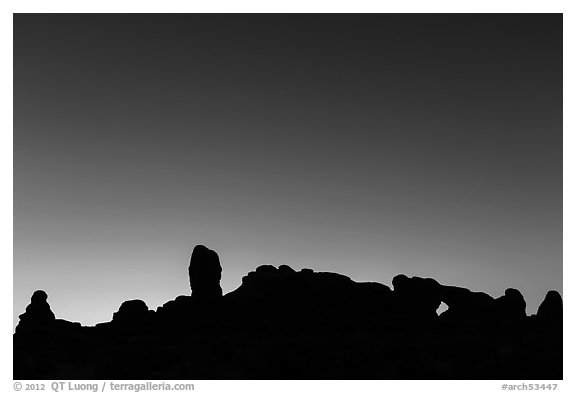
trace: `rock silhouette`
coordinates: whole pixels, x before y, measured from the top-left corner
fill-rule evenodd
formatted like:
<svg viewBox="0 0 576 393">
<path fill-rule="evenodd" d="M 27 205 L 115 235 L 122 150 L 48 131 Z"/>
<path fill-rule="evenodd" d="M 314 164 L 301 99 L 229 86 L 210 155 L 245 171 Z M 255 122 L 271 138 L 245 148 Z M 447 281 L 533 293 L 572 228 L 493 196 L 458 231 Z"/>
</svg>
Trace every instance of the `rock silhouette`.
<svg viewBox="0 0 576 393">
<path fill-rule="evenodd" d="M 393 278 L 392 282 L 397 302 L 400 308 L 398 311 L 404 314 L 408 314 L 411 318 L 415 318 L 420 321 L 430 320 L 437 317 L 436 311 L 442 301 L 440 294 L 440 284 L 431 278 L 425 278 L 415 277 L 409 278 L 404 275 L 398 275 Z"/>
<path fill-rule="evenodd" d="M 199 245 L 194 248 L 190 261 L 189 272 L 190 286 L 193 298 L 199 299 L 201 301 L 213 301 L 219 299 L 222 295 L 222 290 L 220 284 L 222 269 L 218 255 L 215 251 L 209 249 L 203 245 Z"/>
<path fill-rule="evenodd" d="M 522 294 L 517 289 L 507 288 L 504 295 L 496 299 L 496 309 L 498 313 L 505 317 L 513 319 L 520 319 L 526 317 L 526 304 Z"/>
<path fill-rule="evenodd" d="M 152 318 L 153 311 L 149 311 L 148 307 L 144 301 L 138 299 L 123 302 L 118 311 L 113 314 L 113 322 L 125 324 L 140 324 L 148 322 L 149 319 Z"/>
<path fill-rule="evenodd" d="M 36 290 L 31 297 L 31 303 L 26 308 L 25 313 L 19 316 L 20 321 L 17 327 L 16 331 L 33 330 L 45 329 L 51 327 L 54 323 L 56 319 L 54 314 L 51 310 L 50 306 L 47 301 L 48 295 L 42 290 Z"/>
<path fill-rule="evenodd" d="M 555 290 L 547 292 L 544 300 L 539 307 L 536 315 L 542 322 L 556 323 L 562 324 L 562 319 L 563 310 L 562 299 L 559 293 Z"/>
<path fill-rule="evenodd" d="M 443 285 L 431 278 L 397 276 L 392 279 L 392 289 L 382 283 L 370 282 L 360 283 L 340 274 L 304 269 L 297 271 L 288 266 L 263 265 L 244 276 L 240 287 L 223 296 L 220 284 L 222 270 L 218 255 L 204 246 L 195 246 L 189 268 L 191 295 L 182 295 L 151 311 L 142 299 L 125 301 L 113 315 L 112 320 L 89 327 L 55 318 L 47 302 L 47 293 L 36 290 L 14 333 L 14 379 L 562 379 L 562 299 L 557 291 L 549 291 L 535 316 L 526 316 L 526 304 L 519 290 L 509 288 L 499 298 L 460 287 Z M 443 314 L 436 315 L 442 301 L 449 307 Z"/>
<path fill-rule="evenodd" d="M 473 292 L 468 289 L 454 286 L 441 286 L 441 299 L 449 308 L 440 316 L 445 320 L 457 323 L 466 323 L 471 321 L 476 322 L 493 313 L 495 299 L 488 294 L 481 292 Z"/>
</svg>

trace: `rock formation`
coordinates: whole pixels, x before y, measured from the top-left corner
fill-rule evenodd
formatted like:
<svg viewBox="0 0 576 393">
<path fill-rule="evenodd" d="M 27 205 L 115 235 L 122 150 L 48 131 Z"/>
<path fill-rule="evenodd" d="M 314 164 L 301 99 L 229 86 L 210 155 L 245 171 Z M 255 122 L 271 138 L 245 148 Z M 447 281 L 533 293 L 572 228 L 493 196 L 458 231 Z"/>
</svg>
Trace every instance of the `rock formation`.
<svg viewBox="0 0 576 393">
<path fill-rule="evenodd" d="M 460 287 L 443 285 L 431 278 L 397 276 L 392 279 L 393 288 L 374 282 L 360 283 L 340 274 L 303 269 L 298 272 L 286 265 L 262 265 L 243 277 L 241 287 L 223 296 L 220 282 L 222 270 L 218 255 L 204 246 L 195 246 L 189 268 L 191 296 L 181 295 L 152 311 L 142 299 L 123 302 L 111 321 L 88 327 L 54 318 L 44 291 L 36 291 L 20 320 L 14 336 L 14 379 L 540 379 L 562 379 L 562 298 L 557 291 L 549 291 L 534 317 L 526 318 L 526 304 L 520 291 L 509 288 L 499 298 Z M 436 311 L 442 301 L 449 309 L 439 316 Z"/>
<path fill-rule="evenodd" d="M 442 286 L 440 290 L 440 296 L 442 300 L 449 308 L 442 315 L 443 320 L 450 322 L 468 322 L 480 320 L 494 312 L 494 298 L 487 294 L 482 292 L 474 292 L 466 288 L 454 286 Z"/>
<path fill-rule="evenodd" d="M 496 312 L 501 316 L 507 319 L 518 319 L 526 317 L 526 303 L 520 291 L 516 289 L 512 288 L 505 289 L 505 294 L 495 300 Z"/>
<path fill-rule="evenodd" d="M 536 316 L 540 320 L 544 322 L 562 323 L 563 308 L 562 299 L 561 295 L 557 291 L 553 290 L 547 292 L 545 298 L 538 308 Z"/>
<path fill-rule="evenodd" d="M 440 284 L 433 279 L 416 277 L 409 278 L 402 274 L 394 277 L 392 282 L 397 305 L 396 309 L 399 314 L 409 315 L 419 320 L 433 319 L 437 317 L 436 311 L 440 305 L 442 300 L 440 296 Z"/>
<path fill-rule="evenodd" d="M 222 290 L 220 284 L 222 269 L 218 255 L 215 251 L 209 249 L 202 245 L 198 245 L 194 249 L 192 254 L 188 271 L 189 273 L 190 287 L 192 291 L 192 298 L 201 301 L 212 301 L 217 300 L 222 297 Z"/>
<path fill-rule="evenodd" d="M 48 295 L 42 290 L 36 290 L 31 297 L 31 303 L 26 308 L 25 313 L 19 316 L 20 321 L 17 327 L 17 331 L 36 330 L 48 328 L 52 326 L 56 318 L 47 301 Z"/>
<path fill-rule="evenodd" d="M 113 322 L 121 324 L 140 324 L 147 323 L 152 317 L 154 312 L 148 309 L 148 307 L 144 301 L 138 299 L 136 300 L 131 300 L 123 302 L 118 311 L 113 314 Z"/>
</svg>

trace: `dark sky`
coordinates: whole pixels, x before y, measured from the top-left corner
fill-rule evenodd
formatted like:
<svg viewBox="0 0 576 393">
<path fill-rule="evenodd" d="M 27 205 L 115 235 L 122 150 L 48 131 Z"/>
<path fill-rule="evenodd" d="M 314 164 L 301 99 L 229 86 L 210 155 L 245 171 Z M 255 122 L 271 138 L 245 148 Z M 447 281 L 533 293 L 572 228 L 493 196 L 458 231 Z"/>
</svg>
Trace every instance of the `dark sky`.
<svg viewBox="0 0 576 393">
<path fill-rule="evenodd" d="M 125 299 L 143 298 L 152 309 L 180 294 L 189 294 L 187 267 L 193 245 L 203 244 L 218 251 L 223 265 L 222 287 L 226 293 L 241 285 L 241 277 L 263 263 L 343 273 L 358 281 L 376 281 L 391 285 L 392 276 L 400 273 L 436 278 L 440 283 L 464 286 L 500 297 L 508 286 L 521 289 L 533 314 L 548 289 L 562 290 L 562 18 L 561 14 L 443 15 L 358 14 L 308 15 L 157 15 L 19 15 L 14 16 L 14 316 L 22 313 L 34 289 L 45 289 L 56 316 L 90 324 L 108 320 Z"/>
</svg>

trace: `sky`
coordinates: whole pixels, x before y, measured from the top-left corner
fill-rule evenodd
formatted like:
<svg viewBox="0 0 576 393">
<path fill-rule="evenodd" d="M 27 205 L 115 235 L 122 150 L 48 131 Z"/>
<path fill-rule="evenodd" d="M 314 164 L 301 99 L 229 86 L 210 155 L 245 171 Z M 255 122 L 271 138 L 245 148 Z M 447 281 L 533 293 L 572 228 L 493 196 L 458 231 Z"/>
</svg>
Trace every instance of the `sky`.
<svg viewBox="0 0 576 393">
<path fill-rule="evenodd" d="M 189 291 L 187 269 L 193 246 L 203 244 L 219 253 L 223 269 L 222 286 L 225 294 L 239 287 L 242 277 L 264 263 L 340 273 L 359 281 L 376 281 L 389 285 L 396 274 L 432 277 L 445 285 L 458 285 L 500 297 L 509 286 L 523 292 L 529 313 L 534 313 L 548 290 L 562 291 L 562 14 L 238 14 L 234 15 L 184 14 L 15 14 L 14 19 L 14 301 L 14 326 L 36 288 L 45 290 L 55 316 L 89 325 L 109 320 L 125 299 L 143 299 L 151 309 Z"/>
</svg>

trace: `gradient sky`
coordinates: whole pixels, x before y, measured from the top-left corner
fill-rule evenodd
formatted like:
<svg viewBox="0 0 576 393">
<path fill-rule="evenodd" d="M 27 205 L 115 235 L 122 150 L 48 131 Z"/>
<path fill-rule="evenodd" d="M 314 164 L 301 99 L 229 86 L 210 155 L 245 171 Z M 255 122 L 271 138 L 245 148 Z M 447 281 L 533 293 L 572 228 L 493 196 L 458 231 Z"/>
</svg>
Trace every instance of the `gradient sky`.
<svg viewBox="0 0 576 393">
<path fill-rule="evenodd" d="M 141 298 L 153 309 L 180 294 L 189 294 L 187 271 L 190 254 L 195 244 L 203 244 L 218 251 L 223 267 L 222 287 L 225 293 L 238 288 L 244 275 L 263 263 L 338 272 L 358 281 L 377 281 L 391 286 L 392 276 L 401 273 L 436 278 L 440 283 L 463 286 L 499 297 L 508 286 L 518 288 L 527 299 L 529 313 L 534 313 L 548 289 L 562 290 L 562 18 L 561 14 L 370 15 L 126 15 L 14 15 L 14 324 L 36 289 L 45 289 L 55 316 L 89 325 L 109 320 L 124 300 Z"/>
</svg>

